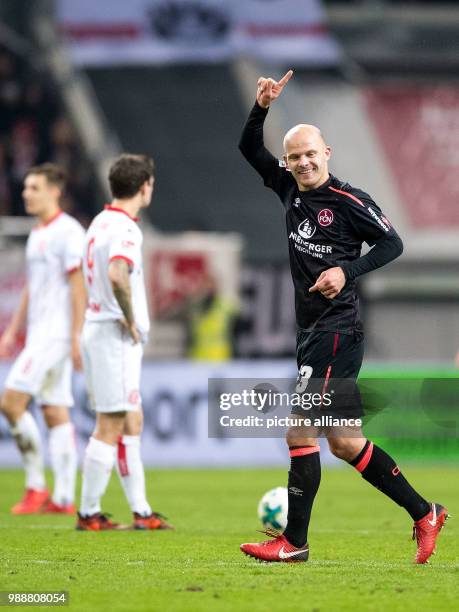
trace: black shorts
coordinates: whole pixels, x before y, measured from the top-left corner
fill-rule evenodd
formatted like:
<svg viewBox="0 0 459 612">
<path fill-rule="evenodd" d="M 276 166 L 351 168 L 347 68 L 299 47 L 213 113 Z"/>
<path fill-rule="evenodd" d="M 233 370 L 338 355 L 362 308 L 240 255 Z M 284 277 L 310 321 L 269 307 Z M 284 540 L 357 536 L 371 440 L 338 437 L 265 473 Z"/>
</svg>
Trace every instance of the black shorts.
<svg viewBox="0 0 459 612">
<path fill-rule="evenodd" d="M 357 331 L 351 334 L 342 334 L 329 331 L 317 331 L 309 332 L 300 329 L 297 333 L 297 361 L 299 373 L 297 383 L 297 394 L 307 394 L 308 399 L 313 394 L 319 394 L 324 398 L 320 401 L 304 402 L 303 406 L 293 407 L 292 413 L 312 417 L 327 415 L 343 418 L 358 418 L 363 416 L 360 394 L 356 382 L 362 364 L 364 351 L 364 336 L 362 332 Z"/>
</svg>

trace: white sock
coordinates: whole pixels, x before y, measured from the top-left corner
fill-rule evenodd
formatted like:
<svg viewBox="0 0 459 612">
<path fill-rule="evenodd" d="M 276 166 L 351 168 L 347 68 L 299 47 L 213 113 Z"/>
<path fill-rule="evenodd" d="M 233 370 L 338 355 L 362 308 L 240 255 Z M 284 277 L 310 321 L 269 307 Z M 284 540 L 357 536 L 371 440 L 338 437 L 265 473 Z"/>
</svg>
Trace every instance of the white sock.
<svg viewBox="0 0 459 612">
<path fill-rule="evenodd" d="M 17 422 L 10 430 L 22 455 L 26 479 L 25 485 L 27 489 L 41 490 L 42 491 L 46 489 L 43 454 L 41 439 L 39 430 L 36 421 L 30 412 L 26 411 Z"/>
<path fill-rule="evenodd" d="M 100 512 L 100 501 L 107 488 L 115 461 L 116 447 L 91 437 L 85 452 L 83 467 L 82 495 L 81 500 L 80 515 L 87 516 Z"/>
<path fill-rule="evenodd" d="M 75 484 L 77 468 L 77 454 L 74 425 L 69 422 L 50 428 L 49 433 L 49 448 L 51 463 L 54 475 L 54 491 L 52 497 L 54 503 L 62 506 L 66 505 L 73 504 L 75 496 Z"/>
<path fill-rule="evenodd" d="M 143 516 L 148 516 L 153 512 L 146 498 L 145 478 L 144 469 L 140 453 L 140 436 L 133 436 L 123 435 L 118 444 L 117 471 L 131 510 Z"/>
</svg>

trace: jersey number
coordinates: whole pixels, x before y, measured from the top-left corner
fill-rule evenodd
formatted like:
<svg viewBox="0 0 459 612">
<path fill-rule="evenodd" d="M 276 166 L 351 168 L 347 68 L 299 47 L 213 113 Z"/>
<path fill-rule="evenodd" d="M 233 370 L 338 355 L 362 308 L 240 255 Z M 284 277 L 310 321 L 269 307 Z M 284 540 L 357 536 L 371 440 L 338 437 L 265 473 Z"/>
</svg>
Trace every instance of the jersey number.
<svg viewBox="0 0 459 612">
<path fill-rule="evenodd" d="M 307 365 L 303 365 L 300 369 L 298 374 L 295 392 L 299 395 L 305 392 L 310 378 L 311 378 L 313 372 L 313 368 Z"/>
</svg>

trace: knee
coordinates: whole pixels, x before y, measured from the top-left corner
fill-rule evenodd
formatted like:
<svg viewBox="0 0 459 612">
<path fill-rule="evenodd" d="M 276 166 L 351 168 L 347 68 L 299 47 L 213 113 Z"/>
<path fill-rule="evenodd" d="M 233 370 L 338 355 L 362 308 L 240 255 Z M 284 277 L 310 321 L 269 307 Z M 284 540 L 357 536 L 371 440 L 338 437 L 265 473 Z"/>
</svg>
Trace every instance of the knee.
<svg viewBox="0 0 459 612">
<path fill-rule="evenodd" d="M 10 399 L 8 392 L 7 391 L 2 394 L 2 395 L 0 399 L 0 411 L 7 416 L 12 413 L 13 409 L 13 404 Z"/>
<path fill-rule="evenodd" d="M 142 432 L 143 428 L 143 414 L 141 410 L 133 412 L 127 413 L 124 426 L 124 434 L 132 436 L 140 436 Z"/>
<path fill-rule="evenodd" d="M 18 420 L 26 409 L 28 404 L 23 405 L 24 402 L 16 401 L 14 395 L 10 392 L 7 389 L 2 395 L 0 399 L 0 410 L 5 416 L 11 425 L 14 425 Z"/>
<path fill-rule="evenodd" d="M 331 453 L 338 458 L 348 462 L 353 460 L 358 453 L 360 449 L 356 445 L 356 440 L 349 438 L 329 438 L 328 442 Z"/>
<path fill-rule="evenodd" d="M 96 426 L 93 437 L 97 439 L 112 445 L 116 445 L 119 438 L 122 435 L 125 421 L 126 413 L 99 413 L 97 416 Z"/>
<path fill-rule="evenodd" d="M 51 406 L 44 406 L 42 410 L 44 419 L 46 424 L 48 428 L 52 428 L 66 423 L 70 421 L 69 413 L 67 408 L 63 407 Z"/>
<path fill-rule="evenodd" d="M 5 415 L 7 415 L 8 411 L 8 408 L 7 403 L 5 400 L 5 395 L 3 394 L 0 399 L 0 412 L 4 414 Z"/>
<path fill-rule="evenodd" d="M 289 448 L 295 446 L 317 446 L 317 438 L 310 436 L 303 428 L 299 427 L 289 427 L 286 434 L 286 442 Z"/>
</svg>

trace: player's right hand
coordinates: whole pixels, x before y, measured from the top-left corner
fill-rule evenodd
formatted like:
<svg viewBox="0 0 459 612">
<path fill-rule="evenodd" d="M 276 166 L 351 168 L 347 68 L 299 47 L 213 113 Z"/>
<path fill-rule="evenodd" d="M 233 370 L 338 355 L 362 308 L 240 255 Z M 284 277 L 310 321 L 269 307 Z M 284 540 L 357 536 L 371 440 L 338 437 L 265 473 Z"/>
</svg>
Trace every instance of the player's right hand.
<svg viewBox="0 0 459 612">
<path fill-rule="evenodd" d="M 72 338 L 71 347 L 71 354 L 73 369 L 76 371 L 82 371 L 83 367 L 82 357 L 81 352 L 80 337 Z"/>
<path fill-rule="evenodd" d="M 128 332 L 132 339 L 134 344 L 140 343 L 141 339 L 141 338 L 136 326 L 135 322 L 129 323 L 126 320 L 122 319 L 121 323 L 124 329 Z"/>
<path fill-rule="evenodd" d="M 293 75 L 293 70 L 289 70 L 278 82 L 271 78 L 259 77 L 257 85 L 257 103 L 264 108 L 268 108 L 273 100 L 277 99 L 285 86 Z"/>
<path fill-rule="evenodd" d="M 6 329 L 0 338 L 0 359 L 6 359 L 10 357 L 14 349 L 16 341 L 16 334 Z"/>
<path fill-rule="evenodd" d="M 318 291 L 328 299 L 333 299 L 340 293 L 346 282 L 345 275 L 341 267 L 333 267 L 322 272 L 314 285 L 309 288 L 309 294 Z"/>
</svg>

